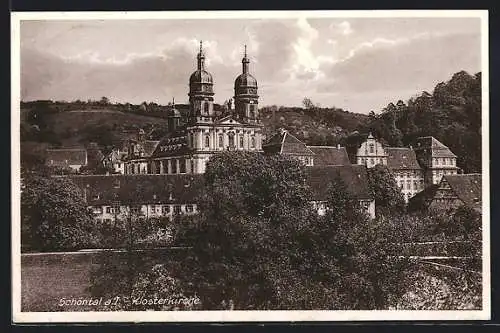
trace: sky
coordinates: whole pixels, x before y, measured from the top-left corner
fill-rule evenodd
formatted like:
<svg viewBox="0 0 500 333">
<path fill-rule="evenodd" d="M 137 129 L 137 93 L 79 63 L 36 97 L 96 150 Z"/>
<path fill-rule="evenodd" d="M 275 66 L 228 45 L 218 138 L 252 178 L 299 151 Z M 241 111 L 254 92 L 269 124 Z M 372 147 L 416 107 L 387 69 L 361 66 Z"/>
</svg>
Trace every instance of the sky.
<svg viewBox="0 0 500 333">
<path fill-rule="evenodd" d="M 196 69 L 196 56 L 202 39 L 206 57 L 206 68 L 214 77 L 215 102 L 222 103 L 233 96 L 234 79 L 240 74 L 244 45 L 248 45 L 251 72 L 258 80 L 260 105 L 301 106 L 305 96 L 324 107 L 336 107 L 359 113 L 378 112 L 390 102 L 409 99 L 425 90 L 431 92 L 437 83 L 449 80 L 453 73 L 464 70 L 472 74 L 481 71 L 480 18 L 323 18 L 302 16 L 298 18 L 252 19 L 166 19 L 122 20 L 68 20 L 22 21 L 20 34 L 21 50 L 21 99 L 25 101 L 40 99 L 75 100 L 99 99 L 104 95 L 114 102 L 128 102 L 137 104 L 144 101 L 166 104 L 175 98 L 176 103 L 188 103 L 188 82 L 190 74 Z"/>
</svg>

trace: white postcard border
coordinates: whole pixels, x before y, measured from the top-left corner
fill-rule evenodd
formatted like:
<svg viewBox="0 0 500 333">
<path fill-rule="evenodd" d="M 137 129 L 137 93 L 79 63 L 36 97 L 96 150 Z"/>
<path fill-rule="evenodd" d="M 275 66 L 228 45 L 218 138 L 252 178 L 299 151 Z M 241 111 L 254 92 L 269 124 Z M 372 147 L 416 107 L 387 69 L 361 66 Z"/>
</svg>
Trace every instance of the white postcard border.
<svg viewBox="0 0 500 333">
<path fill-rule="evenodd" d="M 140 322 L 254 322 L 343 321 L 369 321 L 392 320 L 402 321 L 439 320 L 491 320 L 490 232 L 489 135 L 489 103 L 488 10 L 344 10 L 342 11 L 213 11 L 129 12 L 12 12 L 11 20 L 11 155 L 12 251 L 12 320 L 16 323 Z M 409 18 L 436 17 L 472 17 L 481 19 L 482 99 L 482 181 L 483 227 L 482 231 L 483 243 L 483 275 L 482 310 L 426 311 L 402 311 L 398 310 L 378 311 L 274 311 L 144 311 L 90 312 L 21 312 L 20 192 L 20 114 L 20 20 L 93 20 L 184 19 L 288 19 L 302 18 L 380 18 L 405 17 Z"/>
</svg>

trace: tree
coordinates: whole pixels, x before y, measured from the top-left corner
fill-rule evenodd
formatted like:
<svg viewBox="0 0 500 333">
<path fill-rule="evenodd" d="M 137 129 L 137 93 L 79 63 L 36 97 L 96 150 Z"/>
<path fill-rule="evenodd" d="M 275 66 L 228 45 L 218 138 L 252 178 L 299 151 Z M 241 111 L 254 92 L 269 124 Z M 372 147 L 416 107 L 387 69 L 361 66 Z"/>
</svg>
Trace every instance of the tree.
<svg viewBox="0 0 500 333">
<path fill-rule="evenodd" d="M 385 215 L 389 215 L 401 213 L 404 211 L 405 205 L 404 199 L 402 193 L 389 169 L 384 165 L 379 164 L 374 167 L 368 169 L 369 187 L 375 199 L 376 212 L 377 216 Z"/>
<path fill-rule="evenodd" d="M 102 96 L 99 102 L 101 105 L 106 106 L 109 104 L 109 99 L 107 97 L 103 96 L 103 98 Z"/>
<path fill-rule="evenodd" d="M 304 108 L 307 109 L 311 109 L 315 107 L 315 106 L 311 99 L 307 97 L 305 97 L 302 102 Z"/>
<path fill-rule="evenodd" d="M 21 217 L 22 245 L 43 251 L 81 248 L 88 244 L 93 226 L 93 218 L 84 201 L 82 192 L 71 180 L 65 177 L 46 177 L 35 174 L 26 174 L 22 181 L 21 202 Z"/>
<path fill-rule="evenodd" d="M 205 189 L 200 202 L 201 214 L 191 230 L 192 254 L 184 263 L 185 270 L 189 270 L 190 283 L 204 300 L 204 309 L 350 309 L 386 307 L 389 288 L 397 288 L 398 269 L 400 262 L 388 259 L 387 247 L 380 244 L 389 238 L 381 225 L 373 225 L 359 208 L 358 202 L 349 196 L 346 186 L 340 182 L 332 185 L 328 214 L 323 219 L 318 216 L 309 203 L 310 190 L 305 183 L 303 167 L 296 161 L 280 156 L 265 156 L 257 154 L 228 152 L 212 157 L 207 166 L 205 177 Z M 391 285 L 385 286 L 385 278 Z"/>
</svg>

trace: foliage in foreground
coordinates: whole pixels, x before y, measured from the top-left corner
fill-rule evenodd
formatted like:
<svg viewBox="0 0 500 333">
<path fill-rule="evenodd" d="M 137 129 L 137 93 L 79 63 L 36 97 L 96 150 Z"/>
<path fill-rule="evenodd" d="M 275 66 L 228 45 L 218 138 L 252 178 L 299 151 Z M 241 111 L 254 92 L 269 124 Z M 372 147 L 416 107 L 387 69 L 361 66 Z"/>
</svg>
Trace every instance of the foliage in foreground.
<svg viewBox="0 0 500 333">
<path fill-rule="evenodd" d="M 86 206 L 80 189 L 69 179 L 58 177 L 46 177 L 35 174 L 27 174 L 22 181 L 21 200 L 21 230 L 22 244 L 27 245 L 34 249 L 45 251 L 68 249 L 78 249 L 83 244 L 88 242 L 94 223 L 93 216 Z"/>
<path fill-rule="evenodd" d="M 404 265 L 404 261 L 388 259 L 391 232 L 382 224 L 373 223 L 360 210 L 356 199 L 349 196 L 345 185 L 340 179 L 331 185 L 330 196 L 327 204 L 330 208 L 324 217 L 319 217 L 309 204 L 310 190 L 304 183 L 304 171 L 299 162 L 278 156 L 268 157 L 249 153 L 233 154 L 219 154 L 211 160 L 207 168 L 205 192 L 201 200 L 201 215 L 194 231 L 193 254 L 193 284 L 199 287 L 206 309 L 220 309 L 226 307 L 237 309 L 365 309 L 386 308 L 391 295 L 397 295 L 401 289 L 398 283 L 398 273 Z"/>
<path fill-rule="evenodd" d="M 408 279 L 408 290 L 397 301 L 392 308 L 399 310 L 474 310 L 481 309 L 482 305 L 482 280 L 480 274 L 460 270 L 456 270 L 444 267 L 438 267 L 421 264 L 413 267 L 407 270 L 405 279 Z"/>
</svg>

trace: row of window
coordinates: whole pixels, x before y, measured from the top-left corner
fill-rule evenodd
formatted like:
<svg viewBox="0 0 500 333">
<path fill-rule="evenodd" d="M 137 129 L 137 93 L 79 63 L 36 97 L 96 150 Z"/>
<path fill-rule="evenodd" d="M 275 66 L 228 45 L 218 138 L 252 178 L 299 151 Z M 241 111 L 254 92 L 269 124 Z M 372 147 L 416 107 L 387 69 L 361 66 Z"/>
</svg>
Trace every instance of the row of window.
<svg viewBox="0 0 500 333">
<path fill-rule="evenodd" d="M 235 147 L 235 134 L 233 133 L 229 133 L 228 136 L 228 143 L 229 147 Z M 218 134 L 218 147 L 223 148 L 224 146 L 224 135 L 222 134 Z M 205 136 L 205 148 L 209 148 L 210 146 L 210 135 L 208 134 L 206 135 Z M 243 135 L 239 135 L 239 148 L 244 148 L 244 137 Z M 250 141 L 250 148 L 255 148 L 256 146 L 256 141 L 254 136 L 251 136 Z"/>
<path fill-rule="evenodd" d="M 408 171 L 406 172 L 400 172 L 398 175 L 399 177 L 404 178 L 409 177 L 407 178 L 416 177 L 422 177 L 422 175 L 417 171 Z"/>
<path fill-rule="evenodd" d="M 377 164 L 382 164 L 386 165 L 387 163 L 386 159 L 382 158 L 361 158 L 361 164 L 365 165 L 369 165 L 373 166 Z"/>
<path fill-rule="evenodd" d="M 444 165 L 455 166 L 455 159 L 453 158 L 433 158 L 433 164 L 436 165 Z"/>
<path fill-rule="evenodd" d="M 432 173 L 433 176 L 436 177 L 442 177 L 444 175 L 451 175 L 456 174 L 456 171 L 454 170 L 433 170 Z"/>
<path fill-rule="evenodd" d="M 399 188 L 409 190 L 413 190 L 417 191 L 418 190 L 423 189 L 423 181 L 422 179 L 418 181 L 414 180 L 413 182 L 409 180 L 405 181 L 407 182 L 402 181 L 398 181 L 398 184 Z M 412 186 L 413 184 L 413 188 Z"/>
<path fill-rule="evenodd" d="M 313 164 L 313 158 L 311 157 L 300 157 L 298 158 L 304 165 L 308 166 L 312 166 Z"/>
<path fill-rule="evenodd" d="M 182 212 L 182 206 L 180 205 L 163 205 L 157 205 L 150 210 L 151 214 L 163 215 L 171 213 L 178 214 Z M 107 214 L 113 214 L 126 213 L 127 211 L 126 206 L 104 206 L 104 212 Z M 132 214 L 145 215 L 145 212 L 139 207 L 136 206 L 129 209 Z M 191 204 L 185 204 L 185 212 L 190 213 L 194 212 L 194 206 Z M 95 207 L 93 210 L 95 214 L 99 215 L 103 214 L 103 208 L 101 207 Z"/>
</svg>

